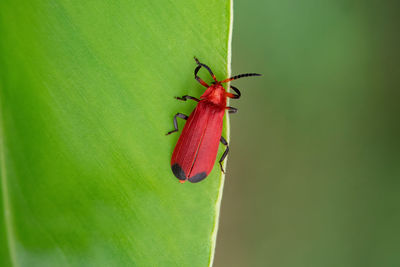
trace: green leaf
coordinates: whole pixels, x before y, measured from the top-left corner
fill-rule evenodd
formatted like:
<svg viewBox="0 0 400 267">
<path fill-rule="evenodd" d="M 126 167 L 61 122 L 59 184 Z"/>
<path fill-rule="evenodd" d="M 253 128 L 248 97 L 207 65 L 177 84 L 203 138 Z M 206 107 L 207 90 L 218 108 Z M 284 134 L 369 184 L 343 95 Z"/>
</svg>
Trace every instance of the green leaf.
<svg viewBox="0 0 400 267">
<path fill-rule="evenodd" d="M 219 78 L 227 77 L 230 35 L 231 1 L 180 0 L 176 1 L 22 1 L 3 0 L 0 4 L 0 50 L 1 204 L 3 209 L 0 216 L 0 266 L 206 266 L 212 264 L 223 180 L 217 164 L 208 178 L 199 184 L 180 184 L 170 171 L 170 157 L 179 134 L 164 136 L 173 128 L 172 119 L 176 112 L 189 114 L 196 103 L 175 101 L 173 97 L 188 94 L 198 97 L 205 89 L 193 79 L 194 55 L 210 66 Z M 202 77 L 209 80 L 206 72 L 201 72 Z"/>
</svg>

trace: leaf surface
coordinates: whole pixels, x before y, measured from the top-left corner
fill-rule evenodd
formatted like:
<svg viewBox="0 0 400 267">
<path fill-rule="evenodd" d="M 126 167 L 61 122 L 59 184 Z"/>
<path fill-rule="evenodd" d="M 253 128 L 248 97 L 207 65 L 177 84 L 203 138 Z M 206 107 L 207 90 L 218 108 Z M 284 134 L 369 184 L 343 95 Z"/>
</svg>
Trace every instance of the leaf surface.
<svg viewBox="0 0 400 267">
<path fill-rule="evenodd" d="M 170 158 L 179 134 L 165 137 L 165 133 L 173 129 L 172 118 L 178 111 L 189 115 L 196 102 L 179 102 L 172 97 L 186 95 L 200 96 L 205 89 L 193 79 L 194 55 L 212 68 L 217 77 L 222 78 L 228 76 L 228 58 L 230 26 L 230 1 L 181 0 L 175 1 L 13 1 L 3 0 L 0 4 L 0 163 L 1 169 L 0 266 L 208 266 L 212 261 L 223 178 L 217 164 L 208 178 L 199 184 L 180 184 L 170 170 Z M 210 82 L 208 74 L 202 71 L 200 75 Z M 179 121 L 181 129 L 185 122 Z"/>
</svg>

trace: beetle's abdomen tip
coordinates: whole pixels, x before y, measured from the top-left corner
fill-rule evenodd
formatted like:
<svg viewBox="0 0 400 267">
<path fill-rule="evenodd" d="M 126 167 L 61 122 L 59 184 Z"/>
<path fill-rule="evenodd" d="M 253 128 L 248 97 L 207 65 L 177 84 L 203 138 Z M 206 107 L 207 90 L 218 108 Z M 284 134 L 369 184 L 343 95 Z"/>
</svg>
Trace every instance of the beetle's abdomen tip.
<svg viewBox="0 0 400 267">
<path fill-rule="evenodd" d="M 207 176 L 206 172 L 202 172 L 200 173 L 199 173 L 194 176 L 189 178 L 188 180 L 193 183 L 196 183 L 201 181 L 207 177 Z"/>
<path fill-rule="evenodd" d="M 176 163 L 171 166 L 172 171 L 176 177 L 180 180 L 181 183 L 184 183 L 187 179 L 187 178 L 183 170 L 179 164 L 177 163 Z"/>
</svg>

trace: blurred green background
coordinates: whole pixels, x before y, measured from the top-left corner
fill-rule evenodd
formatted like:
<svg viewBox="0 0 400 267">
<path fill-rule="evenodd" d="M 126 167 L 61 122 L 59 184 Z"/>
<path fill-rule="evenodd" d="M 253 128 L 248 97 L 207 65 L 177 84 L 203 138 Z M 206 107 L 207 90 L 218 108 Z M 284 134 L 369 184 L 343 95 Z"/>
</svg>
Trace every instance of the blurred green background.
<svg viewBox="0 0 400 267">
<path fill-rule="evenodd" d="M 259 72 L 265 76 L 245 79 L 232 83 L 242 90 L 242 99 L 230 103 L 239 109 L 239 113 L 231 115 L 231 149 L 222 205 L 216 253 L 215 267 L 232 266 L 311 267 L 380 266 L 400 266 L 400 144 L 399 140 L 400 88 L 399 47 L 400 5 L 398 1 L 310 0 L 294 1 L 280 0 L 234 0 L 234 19 L 232 68 L 233 74 L 245 72 Z"/>
</svg>

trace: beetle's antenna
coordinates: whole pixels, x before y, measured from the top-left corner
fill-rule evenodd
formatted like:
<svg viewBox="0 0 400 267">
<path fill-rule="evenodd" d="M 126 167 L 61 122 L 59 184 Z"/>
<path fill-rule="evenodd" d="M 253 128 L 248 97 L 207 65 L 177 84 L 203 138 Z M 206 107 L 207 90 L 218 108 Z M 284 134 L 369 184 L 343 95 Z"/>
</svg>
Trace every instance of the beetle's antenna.
<svg viewBox="0 0 400 267">
<path fill-rule="evenodd" d="M 230 78 L 224 80 L 219 83 L 224 83 L 232 81 L 240 78 L 254 76 L 261 76 L 261 74 L 253 73 L 245 73 L 247 74 L 242 74 L 234 76 Z"/>
<path fill-rule="evenodd" d="M 216 83 L 217 82 L 218 82 L 215 76 L 211 70 L 208 66 L 202 63 L 195 57 L 194 58 L 195 60 L 197 65 L 202 67 L 206 68 Z"/>
</svg>

